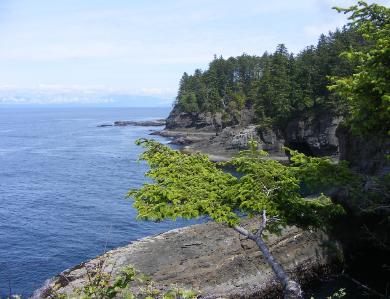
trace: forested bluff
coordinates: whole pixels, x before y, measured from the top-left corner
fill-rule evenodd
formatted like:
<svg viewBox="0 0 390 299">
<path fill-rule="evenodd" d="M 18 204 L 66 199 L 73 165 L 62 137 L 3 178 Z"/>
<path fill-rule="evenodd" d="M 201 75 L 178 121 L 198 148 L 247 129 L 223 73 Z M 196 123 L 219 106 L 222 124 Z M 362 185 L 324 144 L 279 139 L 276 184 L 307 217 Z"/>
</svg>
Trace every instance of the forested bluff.
<svg viewBox="0 0 390 299">
<path fill-rule="evenodd" d="M 309 156 L 330 156 L 334 162 L 343 161 L 363 180 L 358 190 L 330 189 L 327 195 L 344 208 L 346 215 L 336 219 L 326 234 L 288 228 L 281 237 L 269 239 L 270 247 L 285 268 L 305 286 L 324 276 L 344 272 L 353 277 L 358 284 L 362 282 L 380 298 L 385 293 L 388 282 L 390 258 L 390 188 L 389 177 L 390 121 L 389 112 L 390 77 L 389 10 L 386 17 L 371 10 L 371 18 L 376 28 L 362 28 L 360 24 L 353 24 L 320 37 L 317 44 L 306 48 L 296 55 L 289 52 L 285 45 L 278 45 L 275 52 L 256 56 L 244 54 L 237 57 L 224 58 L 215 56 L 206 70 L 197 69 L 192 75 L 184 73 L 180 81 L 178 94 L 164 130 L 153 133 L 173 138 L 172 142 L 183 145 L 183 151 L 207 153 L 214 161 L 227 160 L 240 151 L 248 148 L 252 140 L 257 141 L 259 148 L 269 152 L 271 158 L 289 163 L 289 156 L 283 147 L 299 150 Z M 220 225 L 209 223 L 169 232 L 156 237 L 146 238 L 62 273 L 37 293 L 37 297 L 51 297 L 54 290 L 67 293 L 85 284 L 88 267 L 102 261 L 115 264 L 106 268 L 113 273 L 119 273 L 122 267 L 131 264 L 163 286 L 174 283 L 200 289 L 200 298 L 277 298 L 281 292 L 261 256 L 248 241 Z M 378 29 L 386 28 L 379 34 Z"/>
<path fill-rule="evenodd" d="M 389 276 L 388 272 L 382 271 L 390 261 L 390 189 L 389 181 L 390 121 L 388 117 L 378 118 L 378 108 L 366 106 L 359 112 L 354 103 L 333 88 L 337 78 L 353 77 L 359 60 L 347 58 L 345 52 L 352 50 L 365 52 L 372 45 L 352 25 L 319 37 L 317 45 L 308 46 L 296 55 L 289 52 L 285 45 L 278 45 L 274 53 L 265 52 L 262 56 L 244 55 L 229 58 L 215 57 L 206 70 L 197 69 L 192 75 L 184 73 L 180 81 L 179 92 L 167 122 L 167 128 L 158 134 L 174 137 L 173 142 L 185 145 L 188 151 L 204 151 L 216 160 L 226 160 L 245 147 L 251 139 L 257 140 L 261 148 L 267 151 L 273 159 L 288 160 L 284 147 L 291 148 L 312 156 L 329 156 L 336 161 L 346 161 L 350 168 L 364 177 L 364 192 L 360 194 L 348 194 L 338 189 L 331 195 L 334 201 L 342 204 L 347 213 L 343 220 L 334 226 L 335 237 L 342 242 L 347 265 L 355 272 L 360 268 L 377 269 L 376 276 Z M 389 90 L 389 79 L 390 57 L 387 50 L 386 58 L 382 61 L 385 89 Z M 367 101 L 372 94 L 367 94 Z"/>
<path fill-rule="evenodd" d="M 215 57 L 206 71 L 197 69 L 192 76 L 184 73 L 180 81 L 178 96 L 168 119 L 166 131 L 162 135 L 182 136 L 176 143 L 190 144 L 199 139 L 191 137 L 194 132 L 204 132 L 215 133 L 210 143 L 219 143 L 226 146 L 222 150 L 229 150 L 233 153 L 245 147 L 245 142 L 251 138 L 257 139 L 263 148 L 273 154 L 283 154 L 282 146 L 293 148 L 310 155 L 323 156 L 336 156 L 349 161 L 354 168 L 367 174 L 379 174 L 388 171 L 387 160 L 383 158 L 386 150 L 388 120 L 383 122 L 376 121 L 367 134 L 352 134 L 351 126 L 343 125 L 343 120 L 353 108 L 346 99 L 329 89 L 332 84 L 332 78 L 350 76 L 354 73 L 355 62 L 344 58 L 341 54 L 351 48 L 360 49 L 367 47 L 367 41 L 358 33 L 350 28 L 345 28 L 325 35 L 321 35 L 316 46 L 309 46 L 296 55 L 290 53 L 283 44 L 279 45 L 274 53 L 265 53 L 261 56 L 243 55 L 226 59 Z M 372 123 L 368 110 L 366 119 L 358 119 L 361 125 Z M 177 131 L 170 134 L 170 130 Z"/>
</svg>

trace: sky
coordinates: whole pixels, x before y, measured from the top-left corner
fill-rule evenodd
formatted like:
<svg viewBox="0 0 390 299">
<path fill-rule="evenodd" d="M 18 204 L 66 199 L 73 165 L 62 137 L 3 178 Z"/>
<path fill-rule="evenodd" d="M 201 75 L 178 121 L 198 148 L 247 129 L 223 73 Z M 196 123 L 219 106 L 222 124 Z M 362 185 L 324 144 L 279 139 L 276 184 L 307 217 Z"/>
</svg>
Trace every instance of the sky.
<svg viewBox="0 0 390 299">
<path fill-rule="evenodd" d="M 320 35 L 345 24 L 346 17 L 331 9 L 334 5 L 344 7 L 356 3 L 350 0 L 239 0 L 76 0 L 0 0 L 0 90 L 76 91 L 87 91 L 114 92 L 172 98 L 176 95 L 179 80 L 183 72 L 192 73 L 195 68 L 205 69 L 215 54 L 225 57 L 237 56 L 243 53 L 260 55 L 265 51 L 273 51 L 278 43 L 284 43 L 290 51 L 297 53 L 306 46 L 315 43 Z M 389 0 L 380 0 L 376 3 L 389 5 Z"/>
</svg>

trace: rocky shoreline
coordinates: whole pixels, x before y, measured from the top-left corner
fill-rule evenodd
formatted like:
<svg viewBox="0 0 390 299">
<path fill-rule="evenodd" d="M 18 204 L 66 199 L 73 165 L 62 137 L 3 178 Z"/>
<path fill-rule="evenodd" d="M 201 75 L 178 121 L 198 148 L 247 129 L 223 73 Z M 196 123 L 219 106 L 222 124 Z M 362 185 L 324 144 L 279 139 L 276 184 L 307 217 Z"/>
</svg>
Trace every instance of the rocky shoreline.
<svg viewBox="0 0 390 299">
<path fill-rule="evenodd" d="M 35 293 L 33 298 L 49 298 L 55 288 L 60 293 L 69 294 L 86 283 L 86 268 L 104 259 L 108 261 L 105 271 L 112 272 L 115 277 L 123 267 L 131 265 L 148 276 L 163 290 L 173 284 L 199 291 L 202 298 L 278 298 L 280 294 L 279 284 L 275 280 L 273 273 L 263 259 L 260 253 L 249 240 L 244 239 L 228 227 L 211 222 L 170 231 L 153 237 L 148 237 L 111 251 L 104 255 L 65 271 L 52 279 L 43 287 Z M 259 148 L 269 152 L 269 158 L 288 162 L 283 146 L 289 146 L 312 155 L 326 155 L 353 161 L 353 157 L 346 149 L 345 141 L 340 144 L 336 131 L 342 119 L 325 115 L 302 117 L 289 122 L 283 130 L 270 129 L 249 123 L 244 125 L 218 126 L 208 115 L 177 114 L 173 112 L 165 122 L 167 127 L 150 134 L 170 138 L 172 144 L 179 145 L 183 151 L 204 153 L 208 155 L 212 161 L 227 161 L 240 151 L 248 147 L 248 141 L 253 139 L 259 142 Z M 304 231 L 289 226 L 280 237 L 271 236 L 269 240 L 270 248 L 276 257 L 292 276 L 305 285 L 317 280 L 327 274 L 336 273 L 342 267 L 343 251 L 338 243 L 331 240 L 324 232 Z M 114 125 L 162 126 L 163 120 L 146 121 L 148 122 L 118 121 Z M 370 173 L 378 173 L 388 166 L 376 164 L 370 168 Z M 355 138 L 345 137 L 349 133 L 339 130 L 339 134 L 344 134 L 343 139 L 350 143 L 357 142 Z M 359 155 L 360 161 L 370 161 L 369 157 Z M 371 156 L 373 151 L 366 150 L 361 152 Z M 364 148 L 375 147 L 360 142 Z M 365 166 L 359 161 L 359 167 Z"/>
<path fill-rule="evenodd" d="M 270 159 L 287 162 L 288 158 L 283 148 L 285 146 L 295 148 L 307 154 L 324 155 L 337 157 L 339 153 L 339 147 L 336 129 L 342 119 L 327 115 L 302 117 L 289 122 L 284 130 L 273 128 L 266 128 L 252 124 L 253 111 L 242 111 L 246 116 L 242 118 L 243 122 L 239 125 L 234 123 L 224 126 L 220 116 L 214 116 L 190 113 L 177 113 L 173 110 L 167 119 L 162 119 L 138 121 L 117 121 L 98 125 L 98 127 L 111 127 L 136 126 L 165 127 L 164 129 L 154 131 L 149 135 L 157 135 L 171 139 L 170 143 L 181 146 L 182 150 L 193 153 L 200 152 L 208 155 L 212 161 L 225 161 L 229 160 L 240 151 L 248 148 L 248 142 L 253 139 L 259 143 L 259 148 L 268 152 Z"/>
<path fill-rule="evenodd" d="M 267 126 L 255 124 L 254 120 L 254 111 L 250 109 L 242 109 L 239 123 L 233 119 L 223 120 L 223 116 L 220 112 L 213 115 L 209 113 L 191 113 L 181 112 L 174 109 L 167 118 L 165 130 L 157 131 L 151 134 L 172 138 L 171 143 L 184 146 L 184 150 L 191 152 L 201 152 L 209 155 L 210 159 L 216 161 L 224 161 L 230 159 L 240 151 L 248 148 L 248 141 L 253 140 L 258 142 L 260 149 L 268 152 L 270 158 L 283 162 L 288 160 L 284 147 L 296 149 L 306 154 L 318 156 L 330 156 L 337 160 L 339 153 L 339 144 L 336 131 L 342 119 L 328 114 L 306 114 L 291 120 L 283 127 Z"/>
<path fill-rule="evenodd" d="M 248 142 L 252 139 L 259 141 L 260 146 L 264 145 L 255 135 L 256 126 L 243 127 L 236 127 L 228 127 L 220 133 L 216 133 L 211 131 L 197 130 L 192 128 L 184 129 L 165 129 L 152 132 L 151 135 L 158 135 L 164 137 L 171 138 L 170 144 L 182 146 L 182 150 L 189 153 L 194 153 L 199 152 L 208 155 L 211 161 L 218 162 L 228 161 L 240 151 L 248 148 Z M 270 151 L 268 156 L 272 159 L 280 161 L 288 161 L 288 158 L 282 148 L 282 144 L 278 144 L 278 150 Z"/>
<path fill-rule="evenodd" d="M 123 267 L 130 265 L 147 275 L 155 282 L 159 289 L 164 289 L 173 284 L 186 288 L 197 290 L 202 298 L 278 298 L 281 293 L 273 273 L 252 241 L 243 238 L 232 229 L 221 224 L 211 222 L 169 231 L 156 236 L 144 238 L 123 247 L 112 250 L 101 256 L 63 272 L 51 280 L 42 288 L 34 293 L 33 298 L 50 298 L 54 289 L 63 294 L 69 294 L 86 283 L 86 268 L 104 259 L 105 263 L 104 271 L 109 272 L 115 277 Z M 291 275 L 295 277 L 304 285 L 322 276 L 326 273 L 331 273 L 339 268 L 341 259 L 338 244 L 331 241 L 327 235 L 319 231 L 303 231 L 293 227 L 286 228 L 281 236 L 270 236 L 268 242 L 273 253 Z"/>
</svg>

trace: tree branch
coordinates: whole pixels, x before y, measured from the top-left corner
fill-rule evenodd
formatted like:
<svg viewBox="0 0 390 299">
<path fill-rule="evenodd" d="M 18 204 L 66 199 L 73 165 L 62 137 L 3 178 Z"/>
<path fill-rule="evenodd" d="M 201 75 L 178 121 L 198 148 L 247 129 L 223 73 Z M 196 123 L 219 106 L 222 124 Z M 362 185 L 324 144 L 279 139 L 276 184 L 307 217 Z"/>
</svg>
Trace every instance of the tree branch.
<svg viewBox="0 0 390 299">
<path fill-rule="evenodd" d="M 244 228 L 240 226 L 234 226 L 233 229 L 242 235 L 243 235 L 248 238 L 253 240 L 257 237 Z"/>
<path fill-rule="evenodd" d="M 267 210 L 263 209 L 262 216 L 262 220 L 260 224 L 260 227 L 256 234 L 256 237 L 260 237 L 262 234 L 267 225 L 267 220 L 266 211 Z"/>
<path fill-rule="evenodd" d="M 263 182 L 259 182 L 262 184 L 263 190 L 263 192 L 267 195 L 265 196 L 270 196 L 271 193 L 280 189 L 280 187 L 271 188 L 271 189 L 266 186 Z"/>
</svg>

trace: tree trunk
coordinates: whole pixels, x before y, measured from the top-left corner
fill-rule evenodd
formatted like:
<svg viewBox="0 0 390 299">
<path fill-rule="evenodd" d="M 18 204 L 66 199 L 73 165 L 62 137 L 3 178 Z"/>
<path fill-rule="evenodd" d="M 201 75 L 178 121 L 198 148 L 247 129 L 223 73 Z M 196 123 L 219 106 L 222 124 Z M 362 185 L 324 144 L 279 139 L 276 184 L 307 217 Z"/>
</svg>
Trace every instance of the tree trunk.
<svg viewBox="0 0 390 299">
<path fill-rule="evenodd" d="M 266 226 L 267 222 L 265 211 L 263 211 L 263 218 L 261 223 L 260 228 L 256 234 L 249 233 L 245 228 L 239 226 L 235 226 L 234 229 L 241 234 L 252 240 L 256 243 L 263 255 L 267 262 L 271 267 L 277 278 L 282 285 L 284 295 L 284 299 L 299 299 L 303 298 L 300 284 L 289 277 L 281 265 L 277 261 L 270 251 L 267 245 L 264 241 L 262 237 L 262 233 Z"/>
<path fill-rule="evenodd" d="M 267 262 L 271 267 L 277 278 L 282 285 L 285 299 L 292 299 L 303 298 L 301 288 L 298 282 L 291 279 L 286 273 L 282 266 L 279 264 L 271 253 L 268 247 L 264 241 L 261 236 L 256 236 L 253 240 L 257 245 L 265 258 Z"/>
</svg>

